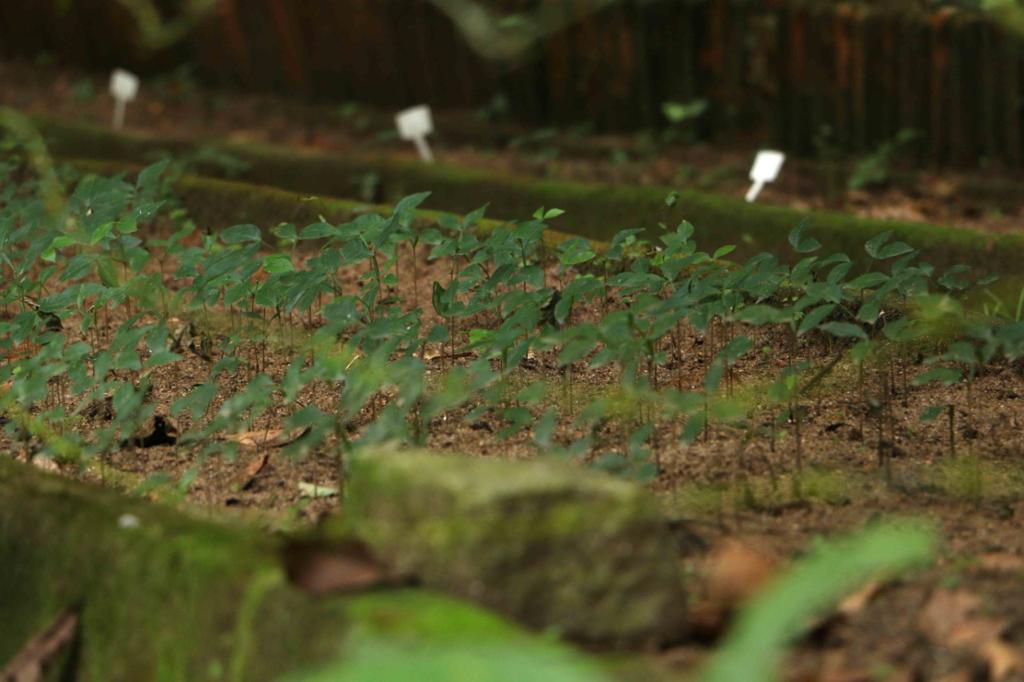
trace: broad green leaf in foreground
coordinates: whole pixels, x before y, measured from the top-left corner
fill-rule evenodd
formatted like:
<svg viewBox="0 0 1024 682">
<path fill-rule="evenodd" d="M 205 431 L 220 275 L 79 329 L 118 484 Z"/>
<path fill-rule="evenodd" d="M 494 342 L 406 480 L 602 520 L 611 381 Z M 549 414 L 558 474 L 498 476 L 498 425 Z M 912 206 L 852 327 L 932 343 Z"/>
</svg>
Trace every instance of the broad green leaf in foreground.
<svg viewBox="0 0 1024 682">
<path fill-rule="evenodd" d="M 440 643 L 428 646 L 396 643 L 375 639 L 365 641 L 352 648 L 349 655 L 336 665 L 304 677 L 295 678 L 295 682 L 363 682 L 371 680 L 375 682 L 446 682 L 460 680 L 479 682 L 597 682 L 610 679 L 596 665 L 553 646 L 524 645 L 521 641 L 474 643 Z"/>
</svg>

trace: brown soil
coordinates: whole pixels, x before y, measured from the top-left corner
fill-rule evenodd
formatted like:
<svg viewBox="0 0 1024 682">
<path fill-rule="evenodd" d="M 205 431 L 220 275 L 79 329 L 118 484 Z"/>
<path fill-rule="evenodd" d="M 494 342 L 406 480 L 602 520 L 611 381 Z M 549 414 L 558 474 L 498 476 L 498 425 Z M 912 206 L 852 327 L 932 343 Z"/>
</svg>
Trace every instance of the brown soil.
<svg viewBox="0 0 1024 682">
<path fill-rule="evenodd" d="M 436 112 L 438 132 L 432 144 L 439 160 L 454 165 L 518 174 L 617 184 L 652 185 L 704 190 L 742 198 L 749 186 L 747 174 L 758 140 L 741 147 L 666 141 L 659 132 L 630 135 L 591 135 L 584 128 L 560 130 L 525 130 L 504 122 L 490 123 L 477 112 Z M 129 106 L 126 128 L 159 135 L 230 139 L 239 142 L 261 142 L 332 153 L 355 152 L 410 159 L 416 156 L 411 146 L 396 139 L 390 113 L 336 105 L 306 104 L 273 96 L 203 90 L 187 77 L 170 77 L 144 82 L 138 99 Z M 894 181 L 868 190 L 847 189 L 845 179 L 856 159 L 828 164 L 812 160 L 789 159 L 779 180 L 766 188 L 758 201 L 801 209 L 834 209 L 865 217 L 933 222 L 994 231 L 1018 231 L 1024 224 L 1024 180 L 1020 173 L 998 168 L 897 173 Z M 0 63 L 0 105 L 104 125 L 109 124 L 112 108 L 104 77 L 21 63 Z"/>
</svg>

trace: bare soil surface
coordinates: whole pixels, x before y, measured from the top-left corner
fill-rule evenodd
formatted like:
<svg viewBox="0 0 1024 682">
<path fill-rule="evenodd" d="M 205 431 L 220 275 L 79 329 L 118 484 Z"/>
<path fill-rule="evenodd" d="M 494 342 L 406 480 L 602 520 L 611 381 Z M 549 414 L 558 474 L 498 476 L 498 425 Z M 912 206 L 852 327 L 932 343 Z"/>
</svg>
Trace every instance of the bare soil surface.
<svg viewBox="0 0 1024 682">
<path fill-rule="evenodd" d="M 527 130 L 480 112 L 436 112 L 438 131 L 432 143 L 438 159 L 448 164 L 514 174 L 617 184 L 670 186 L 742 197 L 750 186 L 747 174 L 759 140 L 725 144 L 687 143 L 682 132 L 674 138 L 652 131 L 631 135 L 595 135 L 582 126 L 576 128 Z M 176 137 L 221 138 L 239 142 L 260 142 L 332 153 L 360 153 L 407 159 L 417 158 L 412 146 L 396 139 L 391 112 L 372 111 L 353 103 L 341 106 L 309 103 L 272 96 L 203 89 L 184 72 L 146 81 L 128 111 L 126 129 Z M 896 155 L 891 180 L 865 189 L 849 189 L 846 180 L 860 158 L 789 159 L 778 181 L 767 187 L 758 201 L 801 209 L 834 209 L 865 217 L 931 222 L 999 232 L 1021 230 L 1024 225 L 1024 176 L 1021 172 L 993 167 L 964 170 L 908 171 Z M 0 62 L 0 105 L 108 126 L 113 108 L 104 77 L 47 66 Z"/>
</svg>

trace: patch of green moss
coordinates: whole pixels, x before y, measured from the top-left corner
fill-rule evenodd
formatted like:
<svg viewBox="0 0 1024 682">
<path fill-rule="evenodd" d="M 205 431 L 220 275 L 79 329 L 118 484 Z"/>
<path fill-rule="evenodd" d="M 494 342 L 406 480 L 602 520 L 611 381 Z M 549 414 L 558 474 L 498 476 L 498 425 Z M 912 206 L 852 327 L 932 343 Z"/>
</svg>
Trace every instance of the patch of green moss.
<svg viewBox="0 0 1024 682">
<path fill-rule="evenodd" d="M 0 660 L 7 660 L 65 609 L 79 609 L 83 637 L 75 672 L 81 680 L 135 680 L 271 679 L 300 662 L 324 660 L 338 649 L 345 633 L 343 613 L 338 604 L 316 603 L 288 586 L 276 557 L 276 544 L 250 531 L 196 521 L 157 506 L 122 499 L 114 493 L 39 474 L 23 466 L 0 460 L 0 581 L 3 617 L 0 621 Z"/>
<path fill-rule="evenodd" d="M 453 680 L 471 680 L 475 682 L 518 682 L 522 680 L 542 680 L 546 682 L 601 682 L 613 679 L 596 664 L 559 648 L 534 646 L 524 647 L 498 640 L 485 643 L 463 641 L 411 648 L 405 644 L 388 639 L 362 639 L 353 645 L 348 653 L 336 663 L 305 675 L 289 678 L 293 682 L 405 682 L 412 679 L 418 682 L 449 682 Z"/>
<path fill-rule="evenodd" d="M 531 635 L 499 617 L 470 604 L 415 589 L 385 590 L 320 599 L 305 595 L 287 583 L 280 560 L 278 541 L 246 527 L 226 526 L 190 518 L 180 512 L 46 474 L 0 457 L 0 652 L 0 661 L 9 659 L 65 609 L 77 609 L 80 616 L 80 645 L 65 674 L 84 681 L 155 680 L 271 680 L 298 674 L 294 679 L 343 679 L 302 677 L 299 670 L 347 671 L 345 679 L 384 679 L 377 676 L 365 677 L 364 643 L 392 652 L 398 651 L 430 668 L 487 664 L 486 670 L 498 670 L 496 651 L 518 658 L 522 679 L 536 679 L 549 669 L 576 676 L 564 679 L 600 679 L 595 665 L 555 640 Z"/>
<path fill-rule="evenodd" d="M 504 639 L 510 642 L 525 641 L 532 638 L 497 615 L 429 592 L 408 589 L 384 592 L 370 592 L 346 600 L 346 610 L 354 624 L 354 634 L 376 637 L 427 638 L 433 644 L 463 639 L 468 631 L 478 640 Z"/>
<path fill-rule="evenodd" d="M 186 175 L 177 180 L 175 192 L 192 219 L 204 229 L 213 230 L 244 223 L 255 224 L 265 228 L 284 222 L 290 222 L 300 227 L 319 221 L 322 217 L 335 223 L 347 222 L 363 213 L 371 212 L 386 215 L 394 211 L 391 205 L 373 204 L 351 200 L 307 195 L 272 187 L 231 180 L 192 175 Z M 68 159 L 69 163 L 81 172 L 107 176 L 126 172 L 135 173 L 143 167 L 139 164 L 117 161 L 97 161 L 93 159 Z M 419 209 L 416 219 L 424 226 L 437 222 L 446 212 Z M 544 236 L 545 244 L 553 245 L 572 236 L 563 232 L 548 230 Z M 482 219 L 476 225 L 478 231 L 485 233 L 501 225 L 501 221 Z"/>
<path fill-rule="evenodd" d="M 554 627 L 574 638 L 587 641 L 636 643 L 672 638 L 683 619 L 685 604 L 682 577 L 675 562 L 674 543 L 652 497 L 644 489 L 619 479 L 551 461 L 511 461 L 470 459 L 426 453 L 379 450 L 359 454 L 352 459 L 346 488 L 345 519 L 328 525 L 327 536 L 357 534 L 398 570 L 420 576 L 425 585 L 480 602 L 539 629 Z"/>
</svg>

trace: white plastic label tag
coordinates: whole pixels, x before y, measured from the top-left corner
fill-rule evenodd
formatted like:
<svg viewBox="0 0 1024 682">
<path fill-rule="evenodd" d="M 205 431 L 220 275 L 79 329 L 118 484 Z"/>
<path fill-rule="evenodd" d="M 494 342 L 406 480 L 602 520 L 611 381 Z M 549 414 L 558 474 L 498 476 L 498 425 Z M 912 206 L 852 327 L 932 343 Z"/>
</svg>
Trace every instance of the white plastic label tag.
<svg viewBox="0 0 1024 682">
<path fill-rule="evenodd" d="M 137 95 L 140 82 L 137 76 L 123 69 L 116 69 L 111 73 L 110 86 L 110 92 L 115 101 L 112 125 L 115 130 L 120 130 L 123 126 L 127 102 L 134 100 Z"/>
<path fill-rule="evenodd" d="M 404 110 L 398 113 L 395 118 L 397 128 L 400 138 L 414 142 L 421 157 L 425 161 L 429 162 L 433 161 L 433 155 L 426 140 L 426 136 L 433 132 L 433 122 L 430 108 L 426 105 L 419 105 Z"/>
<path fill-rule="evenodd" d="M 110 83 L 110 91 L 112 96 L 116 99 L 128 101 L 132 101 L 136 98 L 138 91 L 140 82 L 138 77 L 131 73 L 123 69 L 115 69 L 112 73 Z"/>
<path fill-rule="evenodd" d="M 747 202 L 754 202 L 765 184 L 776 180 L 785 160 L 785 153 L 773 150 L 760 150 L 757 155 L 750 172 L 750 178 L 752 185 L 746 196 Z"/>
</svg>

